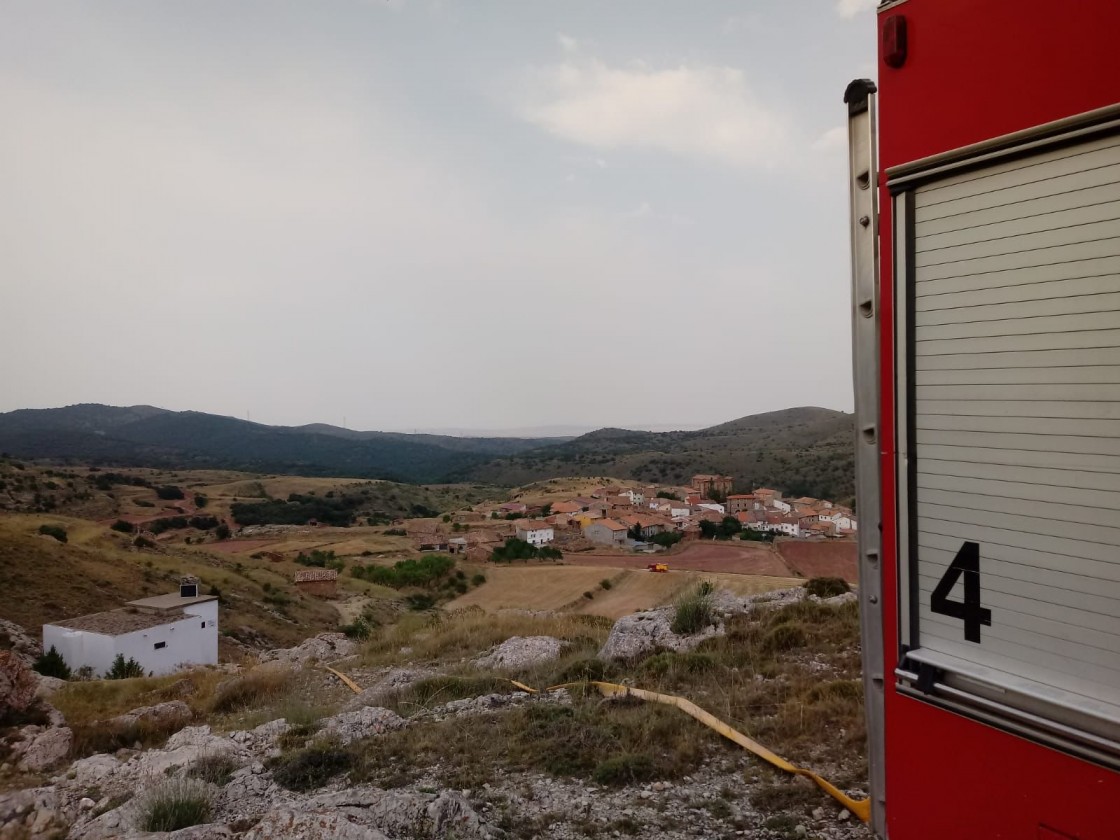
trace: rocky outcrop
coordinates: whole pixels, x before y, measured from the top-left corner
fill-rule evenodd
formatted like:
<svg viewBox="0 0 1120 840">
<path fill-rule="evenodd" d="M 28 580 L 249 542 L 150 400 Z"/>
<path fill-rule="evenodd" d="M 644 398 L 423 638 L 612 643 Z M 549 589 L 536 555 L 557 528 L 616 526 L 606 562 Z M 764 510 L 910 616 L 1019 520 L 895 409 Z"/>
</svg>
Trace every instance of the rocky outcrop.
<svg viewBox="0 0 1120 840">
<path fill-rule="evenodd" d="M 259 661 L 263 663 L 275 662 L 295 666 L 301 666 L 312 661 L 329 662 L 353 655 L 357 648 L 356 643 L 341 633 L 324 633 L 310 639 L 293 648 L 269 650 L 260 654 Z"/>
<path fill-rule="evenodd" d="M 52 787 L 42 787 L 16 791 L 0 795 L 0 840 L 45 840 L 57 837 L 65 828 L 68 821 L 60 809 L 59 797 Z"/>
<path fill-rule="evenodd" d="M 407 668 L 392 668 L 381 677 L 374 685 L 358 694 L 343 707 L 345 711 L 350 711 L 367 706 L 377 705 L 390 695 L 403 690 L 418 682 L 438 675 L 439 671 L 429 668 Z"/>
<path fill-rule="evenodd" d="M 556 659 L 560 654 L 564 642 L 551 636 L 534 636 L 532 637 L 513 637 L 503 642 L 475 660 L 474 664 L 480 668 L 513 671 L 520 670 Z"/>
<path fill-rule="evenodd" d="M 33 664 L 43 651 L 38 641 L 21 626 L 13 622 L 0 618 L 0 650 L 9 650 L 18 658 L 29 666 Z"/>
<path fill-rule="evenodd" d="M 622 617 L 614 624 L 606 642 L 598 654 L 599 658 L 606 660 L 632 660 L 663 650 L 683 651 L 692 649 L 708 638 L 723 634 L 722 626 L 710 625 L 698 633 L 686 636 L 676 634 L 671 629 L 673 610 L 666 608 L 642 612 Z"/>
<path fill-rule="evenodd" d="M 21 732 L 25 733 L 23 740 L 13 747 L 13 755 L 19 755 L 19 769 L 29 772 L 41 772 L 62 763 L 69 755 L 73 740 L 73 734 L 70 728 L 63 726 L 54 728 L 26 727 Z"/>
<path fill-rule="evenodd" d="M 0 651 L 0 720 L 11 715 L 16 715 L 26 711 L 34 701 L 38 683 L 38 677 L 20 657 L 11 651 Z"/>
<path fill-rule="evenodd" d="M 347 814 L 324 812 L 311 812 L 286 808 L 270 811 L 244 836 L 244 840 L 391 840 L 385 834 L 369 827 L 353 822 Z"/>
<path fill-rule="evenodd" d="M 365 707 L 354 711 L 344 712 L 326 719 L 323 723 L 322 732 L 337 736 L 343 745 L 353 741 L 399 729 L 406 725 L 406 721 L 395 713 L 387 709 L 376 707 Z"/>
<path fill-rule="evenodd" d="M 177 725 L 183 725 L 191 719 L 193 715 L 191 708 L 183 700 L 175 700 L 138 708 L 110 719 L 105 723 L 117 727 L 125 727 L 138 725 L 155 727 L 166 731 Z"/>
</svg>

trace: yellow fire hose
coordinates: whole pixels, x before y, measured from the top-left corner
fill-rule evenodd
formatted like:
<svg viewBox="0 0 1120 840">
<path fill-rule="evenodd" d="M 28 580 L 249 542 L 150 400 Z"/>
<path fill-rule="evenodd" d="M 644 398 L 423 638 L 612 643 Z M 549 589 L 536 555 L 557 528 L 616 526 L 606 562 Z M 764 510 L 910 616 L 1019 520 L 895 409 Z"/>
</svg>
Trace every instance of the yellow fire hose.
<svg viewBox="0 0 1120 840">
<path fill-rule="evenodd" d="M 782 771 L 809 779 L 866 824 L 870 818 L 870 799 L 854 800 L 816 773 L 795 765 L 748 737 L 744 735 L 685 698 L 607 682 L 589 681 L 603 695 L 609 697 L 631 697 L 676 707 L 711 729 Z M 362 689 L 353 680 L 329 666 L 323 666 L 356 693 L 360 693 Z M 516 680 L 509 680 L 516 688 L 534 694 L 541 692 Z M 550 687 L 546 691 L 580 685 L 585 683 L 569 683 Z"/>
<path fill-rule="evenodd" d="M 679 696 L 669 695 L 607 682 L 588 681 L 606 697 L 632 697 L 676 707 L 708 727 L 779 769 L 792 774 L 808 778 L 862 821 L 867 822 L 870 818 L 870 799 L 854 800 L 816 773 L 795 765 L 739 732 L 690 701 Z M 531 693 L 540 693 L 520 682 L 510 680 L 516 687 Z M 546 691 L 578 684 L 571 683 L 563 685 L 549 687 Z"/>
</svg>

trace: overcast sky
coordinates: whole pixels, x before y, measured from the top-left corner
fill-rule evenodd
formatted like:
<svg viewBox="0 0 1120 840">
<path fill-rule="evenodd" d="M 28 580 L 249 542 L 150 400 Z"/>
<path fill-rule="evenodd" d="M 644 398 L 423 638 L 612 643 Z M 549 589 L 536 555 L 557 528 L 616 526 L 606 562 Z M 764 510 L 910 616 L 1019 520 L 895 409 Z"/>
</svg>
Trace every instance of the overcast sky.
<svg viewBox="0 0 1120 840">
<path fill-rule="evenodd" d="M 452 2 L 446 0 L 5 2 L 0 47 L 0 410 L 94 402 L 200 410 L 278 424 L 328 422 L 366 429 L 505 429 L 547 425 L 700 426 L 794 405 L 851 409 L 844 86 L 874 72 L 874 0 Z"/>
</svg>

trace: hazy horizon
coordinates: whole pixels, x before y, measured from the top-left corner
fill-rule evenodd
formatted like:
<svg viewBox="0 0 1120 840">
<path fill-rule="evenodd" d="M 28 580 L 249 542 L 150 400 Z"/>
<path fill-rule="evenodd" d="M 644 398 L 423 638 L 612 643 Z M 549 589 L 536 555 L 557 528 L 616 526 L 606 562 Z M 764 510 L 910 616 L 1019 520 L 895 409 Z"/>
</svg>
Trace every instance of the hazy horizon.
<svg viewBox="0 0 1120 840">
<path fill-rule="evenodd" d="M 290 0 L 145 4 L 127 0 L 44 3 L 11 0 L 0 40 L 0 100 L 9 118 L 0 132 L 0 172 L 7 199 L 0 207 L 0 309 L 9 314 L 1 338 L 0 411 L 88 402 L 195 410 L 286 426 L 325 422 L 363 429 L 524 429 L 544 426 L 698 428 L 765 411 L 809 404 L 851 410 L 844 88 L 852 77 L 874 75 L 874 0 L 689 4 L 658 2 L 452 5 L 436 0 L 345 0 L 313 5 Z"/>
</svg>

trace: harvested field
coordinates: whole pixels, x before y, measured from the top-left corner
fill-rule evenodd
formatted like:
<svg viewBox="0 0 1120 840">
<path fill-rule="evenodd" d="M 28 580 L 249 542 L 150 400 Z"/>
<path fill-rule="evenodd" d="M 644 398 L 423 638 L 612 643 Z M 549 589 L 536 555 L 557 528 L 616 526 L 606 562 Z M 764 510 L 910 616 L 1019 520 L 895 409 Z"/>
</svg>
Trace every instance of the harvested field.
<svg viewBox="0 0 1120 840">
<path fill-rule="evenodd" d="M 778 577 L 797 577 L 772 547 L 749 543 L 704 541 L 691 543 L 684 548 L 668 554 L 646 555 L 635 554 L 591 553 L 565 554 L 565 562 L 577 565 L 592 565 L 618 568 L 643 569 L 650 563 L 667 562 L 672 570 L 696 571 L 745 575 L 762 575 Z"/>
<path fill-rule="evenodd" d="M 818 577 L 840 577 L 852 584 L 858 583 L 858 544 L 853 541 L 839 541 L 817 542 L 790 540 L 781 540 L 776 543 L 777 550 L 784 562 L 794 573 L 807 578 Z"/>
<path fill-rule="evenodd" d="M 476 606 L 490 612 L 506 609 L 560 610 L 612 618 L 670 603 L 682 592 L 702 580 L 710 580 L 719 587 L 743 595 L 800 585 L 802 581 L 793 578 L 681 571 L 657 574 L 648 571 L 589 566 L 528 566 L 502 567 L 488 566 L 483 569 L 487 583 L 447 604 L 448 609 Z M 601 585 L 604 580 L 610 581 L 610 589 L 604 589 Z M 584 593 L 593 595 L 589 600 Z"/>
</svg>

